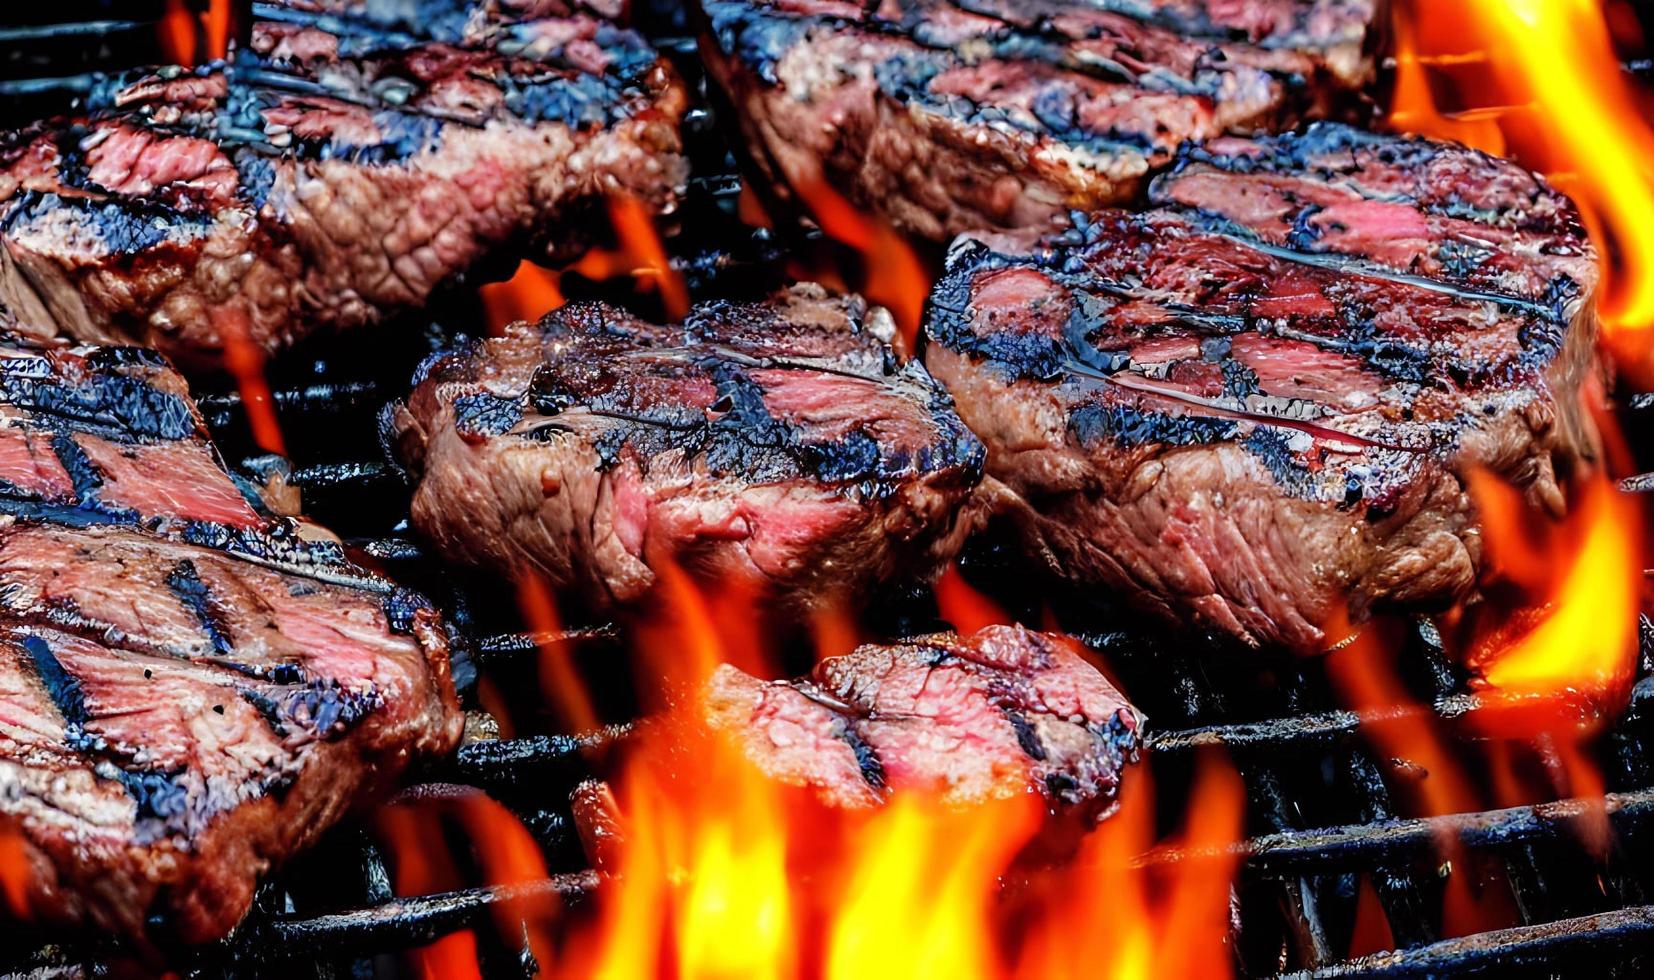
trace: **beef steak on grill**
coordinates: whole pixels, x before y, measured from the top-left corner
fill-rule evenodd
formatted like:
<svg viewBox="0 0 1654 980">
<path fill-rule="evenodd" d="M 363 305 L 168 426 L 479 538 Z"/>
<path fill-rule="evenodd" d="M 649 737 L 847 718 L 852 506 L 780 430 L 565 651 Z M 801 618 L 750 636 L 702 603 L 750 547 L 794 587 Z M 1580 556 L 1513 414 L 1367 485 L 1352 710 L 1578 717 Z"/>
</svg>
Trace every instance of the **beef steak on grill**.
<svg viewBox="0 0 1654 980">
<path fill-rule="evenodd" d="M 936 240 L 980 228 L 1047 225 L 1074 209 L 1119 204 L 1137 194 L 1150 171 L 1169 162 L 1179 143 L 1235 131 L 1273 130 L 1305 117 L 1346 111 L 1374 70 L 1362 47 L 1373 13 L 1372 0 L 1272 0 L 1260 4 L 1212 0 L 883 0 L 869 4 L 837 0 L 702 0 L 704 60 L 736 110 L 755 162 L 778 186 L 789 181 L 795 190 L 825 178 L 864 207 L 883 212 L 903 229 Z"/>
<path fill-rule="evenodd" d="M 1582 383 L 1595 369 L 1594 256 L 1570 204 L 1541 180 L 1511 164 L 1458 146 L 1365 133 L 1326 123 L 1297 136 L 1218 141 L 1188 150 L 1151 193 L 1161 207 L 1144 213 L 1097 212 L 1055 237 L 1022 233 L 961 238 L 931 299 L 925 362 L 953 393 L 964 419 L 989 446 L 990 484 L 1051 570 L 1073 581 L 1106 583 L 1174 623 L 1192 620 L 1250 642 L 1314 652 L 1330 642 L 1324 629 L 1345 607 L 1356 622 L 1382 606 L 1443 606 L 1473 590 L 1482 553 L 1477 518 L 1466 490 L 1467 471 L 1480 468 L 1522 487 L 1531 501 L 1555 514 L 1565 507 L 1562 484 L 1597 456 L 1596 433 L 1582 402 Z"/>
<path fill-rule="evenodd" d="M 278 5 L 264 7 L 249 44 L 226 63 L 191 71 L 168 69 L 112 80 L 90 94 L 88 116 L 39 124 L 0 139 L 0 297 L 24 324 L 96 342 L 135 340 L 191 360 L 211 361 L 238 339 L 275 350 L 313 330 L 360 325 L 422 306 L 434 290 L 531 241 L 563 253 L 587 239 L 581 227 L 607 194 L 631 194 L 659 213 L 673 208 L 684 173 L 677 126 L 686 95 L 664 62 L 633 33 L 583 13 L 532 21 L 432 19 L 430 40 L 362 21 Z"/>
<path fill-rule="evenodd" d="M 725 664 L 708 680 L 699 703 L 705 725 L 735 739 L 763 773 L 787 783 L 809 787 L 832 806 L 859 807 L 881 803 L 892 790 L 936 791 L 945 802 L 963 804 L 1033 792 L 1100 818 L 1111 810 L 1122 767 L 1137 755 L 1142 717 L 1106 679 L 1077 653 L 1074 640 L 1017 627 L 990 626 L 967 638 L 945 633 L 886 645 L 865 645 L 848 654 L 822 660 L 808 676 L 790 681 L 762 681 Z"/>
<path fill-rule="evenodd" d="M 505 573 L 536 572 L 595 607 L 640 599 L 667 561 L 719 583 L 750 586 L 765 605 L 795 610 L 862 599 L 876 583 L 933 573 L 955 553 L 966 530 L 958 513 L 980 477 L 984 449 L 960 422 L 947 395 L 916 362 L 898 363 L 886 343 L 894 327 L 886 311 L 803 284 L 760 303 L 709 302 L 698 306 L 681 326 L 654 326 L 601 303 L 577 303 L 425 365 L 406 403 L 386 413 L 386 440 L 417 480 L 412 519 L 445 556 Z"/>
<path fill-rule="evenodd" d="M 367 793 L 390 782 L 418 755 L 447 752 L 458 740 L 461 719 L 448 673 L 446 637 L 436 611 L 421 599 L 347 562 L 339 544 L 314 528 L 259 515 L 220 465 L 181 380 L 154 351 L 134 348 L 34 347 L 11 342 L 0 346 L 0 833 L 21 842 L 26 873 L 18 915 L 37 922 L 93 928 L 126 936 L 204 941 L 225 934 L 248 909 L 260 873 L 308 844 Z"/>
</svg>

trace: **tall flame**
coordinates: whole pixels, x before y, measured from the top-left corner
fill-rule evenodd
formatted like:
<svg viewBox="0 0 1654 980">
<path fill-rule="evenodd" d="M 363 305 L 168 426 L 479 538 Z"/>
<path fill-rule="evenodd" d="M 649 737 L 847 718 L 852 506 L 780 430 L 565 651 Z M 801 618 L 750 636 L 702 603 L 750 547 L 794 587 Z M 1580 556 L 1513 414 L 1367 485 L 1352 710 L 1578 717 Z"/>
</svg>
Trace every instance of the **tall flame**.
<svg viewBox="0 0 1654 980">
<path fill-rule="evenodd" d="M 675 565 L 663 562 L 657 609 L 637 633 L 651 672 L 669 671 L 679 697 L 641 725 L 600 804 L 612 826 L 599 856 L 605 877 L 590 907 L 577 914 L 534 908 L 516 911 L 535 925 L 556 921 L 552 956 L 542 955 L 546 936 L 531 933 L 531 943 L 546 977 L 614 980 L 667 975 L 683 980 L 848 980 L 893 974 L 917 980 L 1007 980 L 1020 976 L 1189 980 L 1230 975 L 1233 959 L 1224 942 L 1245 794 L 1238 775 L 1216 756 L 1200 759 L 1184 831 L 1157 843 L 1152 787 L 1144 763 L 1127 772 L 1118 812 L 1092 831 L 1052 817 L 1042 797 L 1028 793 L 970 808 L 946 806 L 934 794 L 894 793 L 883 806 L 858 810 L 830 808 L 805 789 L 780 783 L 759 770 L 733 738 L 702 725 L 699 700 L 684 690 L 721 663 L 761 666 L 768 659 L 737 589 L 709 588 Z M 406 802 L 390 808 L 381 824 L 394 849 L 399 892 L 448 884 L 454 866 L 480 865 L 493 884 L 544 871 L 524 833 L 496 815 L 467 826 L 480 859 L 457 863 L 443 854 L 441 827 L 426 811 Z M 429 975 L 475 976 L 476 936 L 463 933 L 421 950 L 419 966 Z M 489 859 L 483 836 L 521 837 L 512 857 Z M 845 623 L 820 625 L 819 633 L 840 644 L 855 628 Z M 1168 849 L 1188 855 L 1173 861 L 1144 859 Z M 502 916 L 508 938 L 522 933 Z"/>
<path fill-rule="evenodd" d="M 1644 381 L 1654 378 L 1654 222 L 1654 177 L 1646 163 L 1654 157 L 1654 132 L 1620 66 L 1599 0 L 1460 0 L 1454 3 L 1401 0 L 1396 3 L 1397 73 L 1391 121 L 1397 128 L 1470 143 L 1511 156 L 1548 176 L 1575 200 L 1606 263 L 1600 299 L 1606 342 L 1627 372 Z M 1443 107 L 1436 91 L 1453 91 L 1453 106 Z"/>
<path fill-rule="evenodd" d="M 247 315 L 239 309 L 228 308 L 219 315 L 220 334 L 223 344 L 222 360 L 225 368 L 236 381 L 244 409 L 256 443 L 268 452 L 286 456 L 285 442 L 275 410 L 275 404 L 265 373 L 265 353 L 252 338 Z"/>
<path fill-rule="evenodd" d="M 931 277 L 914 249 L 889 223 L 856 208 L 820 178 L 794 181 L 795 190 L 827 236 L 861 254 L 865 267 L 860 291 L 869 299 L 887 308 L 895 320 L 903 353 L 913 353 L 921 323 L 924 304 L 931 286 Z"/>
<path fill-rule="evenodd" d="M 1523 527 L 1538 520 L 1537 514 L 1512 509 L 1507 491 L 1483 475 L 1472 482 L 1493 559 L 1517 581 L 1540 592 L 1538 609 L 1516 620 L 1527 629 L 1516 636 L 1482 644 L 1476 655 L 1482 679 L 1493 691 L 1516 696 L 1575 691 L 1612 704 L 1620 700 L 1634 673 L 1637 648 L 1636 624 L 1642 568 L 1638 545 L 1641 522 L 1637 507 L 1600 474 L 1581 488 L 1562 527 L 1547 537 L 1551 546 L 1539 551 L 1549 559 L 1539 566 Z M 1507 551 L 1521 557 L 1505 560 Z"/>
</svg>

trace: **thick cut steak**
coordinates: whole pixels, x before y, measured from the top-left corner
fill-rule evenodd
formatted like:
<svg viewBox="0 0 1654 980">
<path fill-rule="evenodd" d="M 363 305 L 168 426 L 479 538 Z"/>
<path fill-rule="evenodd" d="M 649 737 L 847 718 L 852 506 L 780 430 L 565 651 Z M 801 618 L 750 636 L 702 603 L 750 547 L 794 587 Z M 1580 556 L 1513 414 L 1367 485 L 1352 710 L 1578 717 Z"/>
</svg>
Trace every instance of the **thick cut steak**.
<svg viewBox="0 0 1654 980">
<path fill-rule="evenodd" d="M 1075 640 L 1016 627 L 991 626 L 967 638 L 945 633 L 887 645 L 865 645 L 846 655 L 823 660 L 808 676 L 790 681 L 762 681 L 725 664 L 710 677 L 700 701 L 702 719 L 713 730 L 733 737 L 763 773 L 787 783 L 809 787 L 829 804 L 851 807 L 875 805 L 893 791 L 931 791 L 949 803 L 964 804 L 1032 792 L 1099 817 L 1111 810 L 1122 767 L 1137 755 L 1142 717 L 1106 679 L 1077 653 Z"/>
<path fill-rule="evenodd" d="M 1151 192 L 1161 207 L 1138 215 L 1108 210 L 1080 217 L 1060 236 L 989 235 L 959 239 L 931 302 L 925 363 L 952 390 L 962 415 L 989 447 L 990 488 L 1018 519 L 1034 552 L 1060 577 L 1112 586 L 1170 621 L 1198 623 L 1250 642 L 1313 652 L 1336 640 L 1323 630 L 1345 607 L 1357 623 L 1380 606 L 1443 606 L 1472 592 L 1482 545 L 1465 479 L 1473 468 L 1510 480 L 1552 514 L 1565 509 L 1565 480 L 1596 458 L 1596 434 L 1581 399 L 1583 382 L 1595 369 L 1594 256 L 1571 206 L 1539 178 L 1508 163 L 1457 146 L 1363 133 L 1325 123 L 1296 136 L 1220 141 L 1189 150 Z"/>
<path fill-rule="evenodd" d="M 795 609 L 863 599 L 874 585 L 903 576 L 926 577 L 954 555 L 966 530 L 958 513 L 982 474 L 983 446 L 963 427 L 945 391 L 916 362 L 898 363 L 886 343 L 893 326 L 885 310 L 800 285 L 765 302 L 700 304 L 681 326 L 654 326 L 603 304 L 576 304 L 425 365 L 406 403 L 386 413 L 386 439 L 417 480 L 412 519 L 446 556 L 508 574 L 537 573 L 596 607 L 637 599 L 650 589 L 664 561 L 732 587 L 750 587 L 764 603 Z"/>
<path fill-rule="evenodd" d="M 437 288 L 529 244 L 564 252 L 590 239 L 581 231 L 607 194 L 631 194 L 659 213 L 673 208 L 684 171 L 677 126 L 686 96 L 664 62 L 633 33 L 583 13 L 522 21 L 435 17 L 425 26 L 436 41 L 362 20 L 324 15 L 281 4 L 263 5 L 250 42 L 226 63 L 191 71 L 172 69 L 109 81 L 90 95 L 88 116 L 40 124 L 0 139 L 0 300 L 24 323 L 91 341 L 135 340 L 191 360 L 210 361 L 238 339 L 275 350 L 312 331 L 365 324 L 423 305 Z"/>
<path fill-rule="evenodd" d="M 131 348 L 43 348 L 0 344 L 0 833 L 20 840 L 27 870 L 20 915 L 31 921 L 198 942 L 225 934 L 248 909 L 260 873 L 310 842 L 374 788 L 386 786 L 419 755 L 448 751 L 458 740 L 460 717 L 449 677 L 446 635 L 427 602 L 347 562 L 339 545 L 314 528 L 260 515 L 220 465 L 179 376 L 153 351 Z"/>
<path fill-rule="evenodd" d="M 937 240 L 980 228 L 1047 226 L 1072 210 L 1119 204 L 1139 193 L 1149 172 L 1169 162 L 1180 142 L 1233 132 L 1272 131 L 1302 118 L 1349 111 L 1374 70 L 1362 47 L 1373 12 L 1372 0 L 1272 0 L 1258 4 L 1214 0 L 883 0 L 703 0 L 703 52 L 710 70 L 735 108 L 755 162 L 772 180 L 809 195 L 808 184 L 825 179 L 861 206 L 883 212 L 904 230 Z"/>
</svg>

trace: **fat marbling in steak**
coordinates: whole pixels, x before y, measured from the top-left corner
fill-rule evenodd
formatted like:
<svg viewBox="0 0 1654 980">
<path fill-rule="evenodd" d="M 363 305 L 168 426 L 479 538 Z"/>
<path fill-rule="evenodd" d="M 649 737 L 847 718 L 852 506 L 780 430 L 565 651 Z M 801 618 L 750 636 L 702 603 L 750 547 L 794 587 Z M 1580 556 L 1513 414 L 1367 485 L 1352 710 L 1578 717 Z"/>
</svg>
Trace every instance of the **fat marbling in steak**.
<svg viewBox="0 0 1654 980">
<path fill-rule="evenodd" d="M 1383 607 L 1441 607 L 1473 591 L 1483 546 L 1465 479 L 1477 467 L 1518 485 L 1537 506 L 1560 514 L 1567 478 L 1591 465 L 1599 450 L 1581 387 L 1595 369 L 1594 255 L 1571 205 L 1540 178 L 1508 163 L 1462 147 L 1321 124 L 1297 136 L 1220 140 L 1187 149 L 1151 189 L 1152 211 L 1079 214 L 1065 233 L 963 236 L 929 305 L 925 364 L 952 390 L 962 416 L 989 447 L 990 492 L 1017 518 L 1032 553 L 1061 578 L 1111 586 L 1167 620 L 1210 627 L 1251 643 L 1312 652 L 1335 640 L 1323 628 L 1346 608 L 1356 622 Z"/>
</svg>

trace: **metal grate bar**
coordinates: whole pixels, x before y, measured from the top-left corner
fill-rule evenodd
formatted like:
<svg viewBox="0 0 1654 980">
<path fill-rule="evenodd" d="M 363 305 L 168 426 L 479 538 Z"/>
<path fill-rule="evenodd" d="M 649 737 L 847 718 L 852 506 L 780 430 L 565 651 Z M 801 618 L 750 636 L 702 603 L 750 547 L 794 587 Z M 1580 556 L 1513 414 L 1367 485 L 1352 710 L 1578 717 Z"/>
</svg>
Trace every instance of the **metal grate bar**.
<svg viewBox="0 0 1654 980">
<path fill-rule="evenodd" d="M 597 889 L 600 879 L 597 872 L 588 870 L 555 875 L 543 880 L 516 885 L 474 888 L 423 896 L 393 899 L 372 907 L 305 918 L 276 917 L 258 924 L 241 937 L 237 945 L 260 955 L 287 952 L 295 956 L 312 956 L 318 951 L 347 949 L 354 953 L 385 952 L 429 943 L 438 937 L 471 924 L 496 905 L 508 902 L 553 898 L 569 903 L 585 899 Z"/>
<path fill-rule="evenodd" d="M 1429 854 L 1445 839 L 1455 839 L 1472 848 L 1499 848 L 1564 837 L 1575 823 L 1589 818 L 1600 808 L 1617 829 L 1622 830 L 1654 816 L 1654 787 L 1626 793 L 1612 793 L 1600 800 L 1574 798 L 1526 806 L 1422 818 L 1394 819 L 1370 823 L 1278 832 L 1252 838 L 1223 849 L 1244 858 L 1253 871 L 1270 875 L 1292 874 L 1313 870 L 1346 869 L 1414 854 Z M 1150 865 L 1198 857 L 1199 853 L 1164 847 L 1144 856 L 1139 863 Z"/>
<path fill-rule="evenodd" d="M 1502 976 L 1519 967 L 1534 967 L 1558 962 L 1562 956 L 1589 948 L 1592 970 L 1606 969 L 1602 956 L 1610 952 L 1625 954 L 1654 949 L 1654 906 L 1641 906 L 1551 922 L 1521 926 L 1432 943 L 1421 947 L 1371 955 L 1333 965 L 1281 975 L 1280 980 L 1331 980 L 1335 978 L 1464 975 L 1471 972 L 1495 971 Z"/>
</svg>

